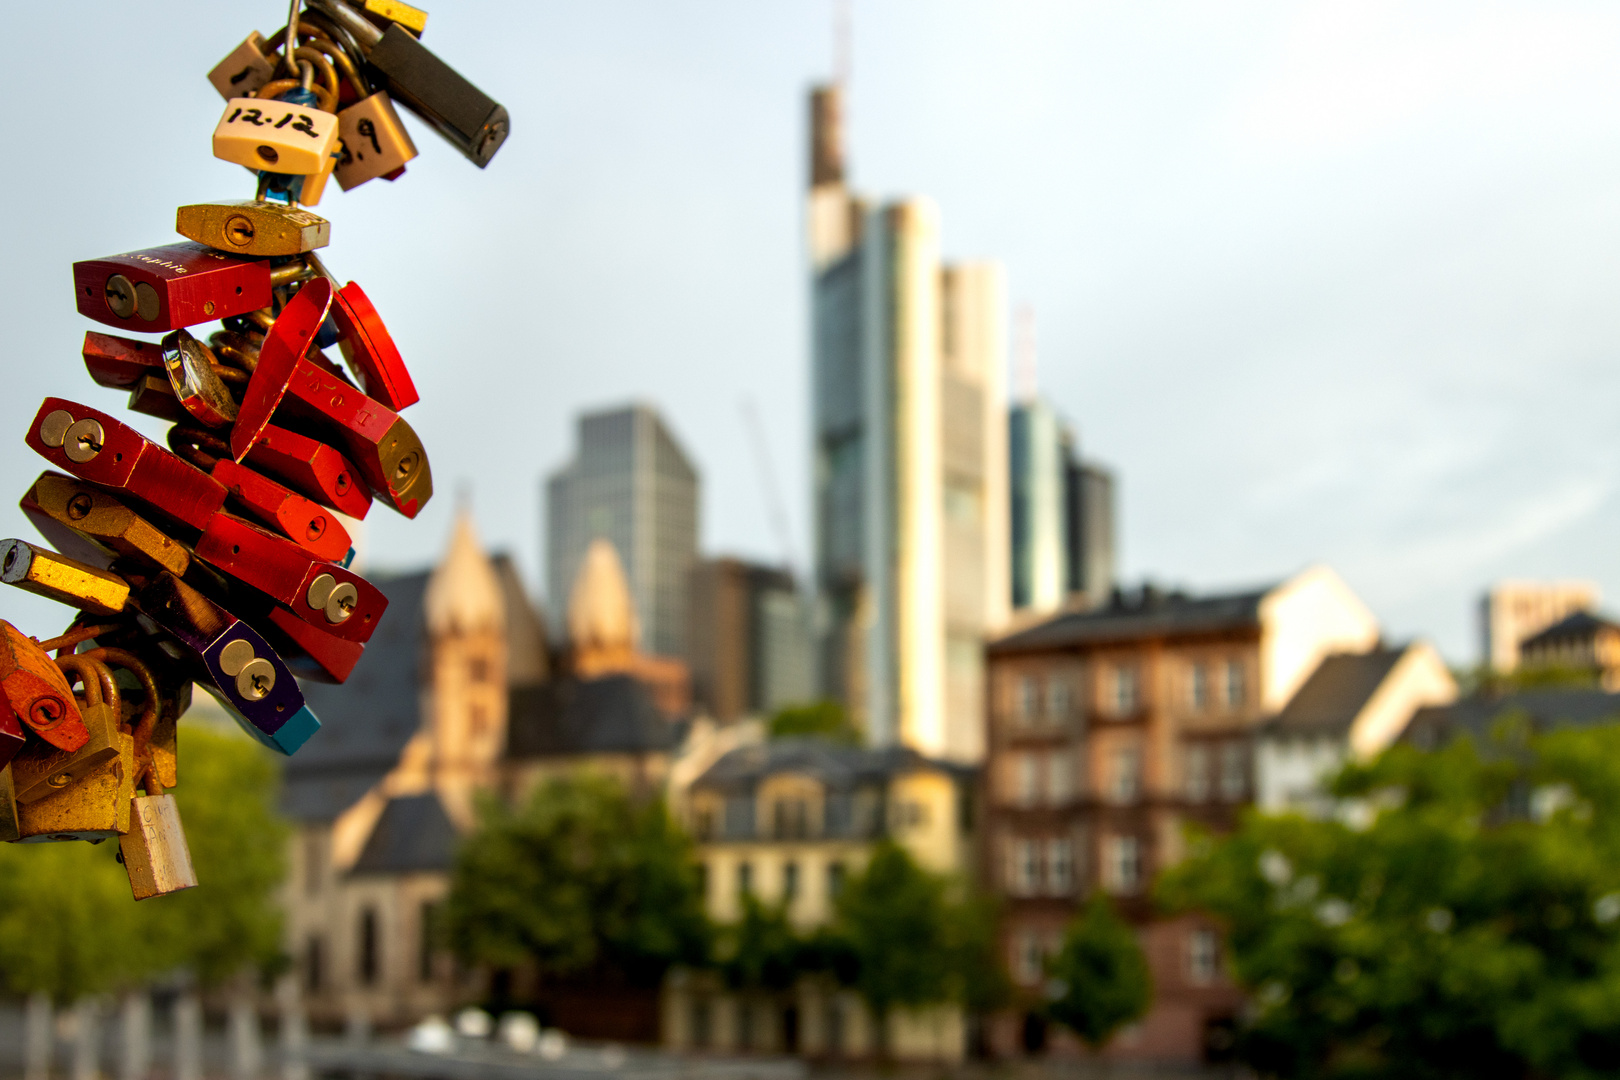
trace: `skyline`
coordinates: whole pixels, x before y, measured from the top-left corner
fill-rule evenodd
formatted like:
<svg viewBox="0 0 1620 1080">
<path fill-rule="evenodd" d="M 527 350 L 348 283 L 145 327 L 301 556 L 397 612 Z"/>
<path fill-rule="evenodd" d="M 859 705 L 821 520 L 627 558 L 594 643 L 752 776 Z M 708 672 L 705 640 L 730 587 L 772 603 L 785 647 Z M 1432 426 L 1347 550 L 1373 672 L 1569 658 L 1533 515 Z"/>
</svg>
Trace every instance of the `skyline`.
<svg viewBox="0 0 1620 1080">
<path fill-rule="evenodd" d="M 1599 436 L 1620 376 L 1603 362 L 1620 336 L 1604 287 L 1616 280 L 1620 17 L 1591 4 L 1240 5 L 1214 16 L 1195 5 L 990 5 L 856 2 L 849 155 L 853 187 L 878 197 L 924 193 L 940 203 L 946 257 L 1001 259 L 1014 305 L 1032 304 L 1039 320 L 1041 388 L 1078 428 L 1082 449 L 1119 475 L 1121 577 L 1207 591 L 1281 578 L 1312 561 L 1330 563 L 1375 610 L 1392 639 L 1431 635 L 1453 663 L 1475 660 L 1474 599 L 1496 577 L 1591 577 L 1620 596 L 1615 449 Z M 677 12 L 640 4 L 538 7 L 467 1 L 431 13 L 426 43 L 512 111 L 514 137 L 483 175 L 417 124 L 421 155 L 399 182 L 328 194 L 316 211 L 334 222 L 327 264 L 377 297 L 424 395 L 406 415 L 428 445 L 441 493 L 413 528 L 379 509 L 366 522 L 374 565 L 423 565 L 447 543 L 456 490 L 470 482 L 481 531 L 540 582 L 540 483 L 567 458 L 574 413 L 640 399 L 658 405 L 704 474 L 703 550 L 781 561 L 740 402 L 758 408 L 802 569 L 809 551 L 807 266 L 802 239 L 807 90 L 832 72 L 832 4 L 761 10 L 737 2 Z M 251 29 L 275 30 L 278 4 L 98 10 L 92 24 L 56 5 L 16 12 L 4 78 L 14 101 L 33 102 L 46 84 L 73 138 L 3 182 L 14 212 L 0 304 L 11 333 L 11 430 L 20 430 L 46 393 L 113 408 L 115 397 L 89 384 L 75 356 L 88 322 L 69 303 L 67 263 L 176 240 L 163 207 L 247 193 L 245 174 L 209 156 L 206 136 L 221 106 L 203 74 Z M 13 593 L 5 617 L 40 634 L 68 621 L 65 609 Z M 14 145 L 38 145 L 37 110 L 18 109 L 2 122 Z M 63 79 L 60 51 L 23 44 L 70 42 L 74 65 L 121 78 Z M 6 462 L 18 490 L 43 468 L 18 442 Z M 34 535 L 9 504 L 6 535 Z"/>
</svg>

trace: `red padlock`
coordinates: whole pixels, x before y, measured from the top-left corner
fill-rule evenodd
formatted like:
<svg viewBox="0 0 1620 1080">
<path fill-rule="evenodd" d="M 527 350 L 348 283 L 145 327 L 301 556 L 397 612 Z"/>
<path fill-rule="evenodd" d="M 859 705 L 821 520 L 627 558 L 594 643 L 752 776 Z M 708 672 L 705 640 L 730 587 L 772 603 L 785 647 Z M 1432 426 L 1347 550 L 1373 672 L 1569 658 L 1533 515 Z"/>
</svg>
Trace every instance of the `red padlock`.
<svg viewBox="0 0 1620 1080">
<path fill-rule="evenodd" d="M 82 352 L 86 368 L 92 379 L 100 386 L 120 389 L 133 387 L 147 376 L 165 377 L 161 348 L 158 344 L 95 332 L 86 332 Z"/>
<path fill-rule="evenodd" d="M 232 457 L 241 463 L 260 438 L 280 403 L 298 361 L 311 347 L 331 305 L 332 285 L 325 277 L 309 281 L 289 300 L 268 330 L 259 351 L 255 368 L 246 389 L 230 438 Z"/>
<path fill-rule="evenodd" d="M 317 438 L 336 440 L 358 467 L 373 493 L 408 518 L 414 518 L 432 496 L 432 479 L 428 458 L 418 436 L 403 418 L 312 362 L 300 356 L 285 390 L 278 419 Z"/>
<path fill-rule="evenodd" d="M 267 259 L 228 255 L 197 243 L 184 242 L 73 264 L 76 303 L 81 314 L 108 325 L 143 332 L 164 332 L 269 307 L 272 302 L 272 274 Z"/>
<path fill-rule="evenodd" d="M 367 296 L 356 282 L 351 281 L 335 295 L 332 314 L 342 335 L 339 345 L 345 359 L 361 378 L 364 390 L 368 395 L 397 413 L 420 399 L 401 355 L 392 338 Z"/>
<path fill-rule="evenodd" d="M 365 650 L 364 644 L 335 636 L 300 618 L 287 608 L 278 604 L 270 608 L 267 614 L 269 624 L 266 628 L 267 636 L 281 653 L 284 660 L 301 677 L 329 683 L 344 683 Z M 271 630 L 280 632 L 272 635 Z"/>
<path fill-rule="evenodd" d="M 365 519 L 373 500 L 358 469 L 334 448 L 272 424 L 265 427 L 246 459 L 246 464 L 278 480 L 300 494 L 355 519 Z"/>
<path fill-rule="evenodd" d="M 168 434 L 169 444 L 175 452 L 225 486 L 232 500 L 257 520 L 277 530 L 316 558 L 332 561 L 342 560 L 350 550 L 352 541 L 336 514 L 249 467 L 230 460 L 228 445 L 218 437 L 191 427 L 175 426 Z"/>
<path fill-rule="evenodd" d="M 177 521 L 200 531 L 225 502 L 225 486 L 104 412 L 64 399 L 46 398 L 30 427 L 26 439 L 28 445 L 56 466 L 86 481 L 117 489 Z"/>
<path fill-rule="evenodd" d="M 194 548 L 197 557 L 291 609 L 299 618 L 334 636 L 360 642 L 369 640 L 389 602 L 382 592 L 358 575 L 337 564 L 313 558 L 296 545 L 229 514 L 220 512 L 211 520 Z"/>
</svg>

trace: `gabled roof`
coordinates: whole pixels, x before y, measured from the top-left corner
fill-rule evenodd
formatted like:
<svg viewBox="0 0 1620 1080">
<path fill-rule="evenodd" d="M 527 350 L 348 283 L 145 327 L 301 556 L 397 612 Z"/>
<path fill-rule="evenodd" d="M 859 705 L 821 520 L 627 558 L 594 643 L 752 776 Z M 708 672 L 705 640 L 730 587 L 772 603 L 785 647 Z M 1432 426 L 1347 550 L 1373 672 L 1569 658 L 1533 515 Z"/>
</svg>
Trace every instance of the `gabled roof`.
<svg viewBox="0 0 1620 1080">
<path fill-rule="evenodd" d="M 1106 607 L 1061 614 L 1035 626 L 1011 634 L 989 644 L 990 653 L 1005 653 L 1065 646 L 1258 628 L 1261 602 L 1275 585 L 1247 591 L 1196 598 L 1180 592 L 1160 593 L 1147 588 L 1129 596 L 1118 592 Z"/>
<path fill-rule="evenodd" d="M 1324 659 L 1279 713 L 1266 724 L 1264 731 L 1267 736 L 1313 735 L 1342 735 L 1348 732 L 1356 718 L 1406 652 L 1404 648 L 1381 648 L 1366 653 L 1330 655 Z"/>
<path fill-rule="evenodd" d="M 972 776 L 973 768 L 926 757 L 915 750 L 902 747 L 872 749 L 842 745 L 804 736 L 775 740 L 732 750 L 720 758 L 693 783 L 693 790 L 704 788 L 745 794 L 768 776 L 790 773 L 814 777 L 833 789 L 847 789 L 888 778 L 904 772 L 936 768 L 960 777 Z"/>
<path fill-rule="evenodd" d="M 1620 722 L 1620 694 L 1582 688 L 1544 688 L 1497 696 L 1474 695 L 1445 706 L 1433 706 L 1418 710 L 1402 737 L 1404 741 L 1423 749 L 1436 749 L 1466 734 L 1482 745 L 1490 741 L 1499 722 L 1516 713 L 1527 717 L 1533 731 L 1538 732 L 1568 727 L 1588 727 Z"/>
<path fill-rule="evenodd" d="M 517 758 L 605 753 L 640 753 L 669 751 L 678 744 L 681 728 L 662 718 L 645 686 L 629 674 L 615 673 L 593 679 L 563 678 L 541 685 L 515 686 L 509 691 L 508 756 Z"/>
<path fill-rule="evenodd" d="M 442 871 L 452 868 L 458 836 L 436 793 L 430 793 L 389 799 L 350 872 L 354 874 Z"/>
<path fill-rule="evenodd" d="M 1523 640 L 1520 645 L 1521 651 L 1554 641 L 1589 637 L 1602 629 L 1620 629 L 1620 624 L 1587 611 L 1577 611 L 1549 627 Z"/>
<path fill-rule="evenodd" d="M 390 601 L 387 612 L 346 683 L 340 686 L 309 682 L 301 684 L 307 702 L 323 725 L 284 765 L 282 811 L 296 821 L 331 821 L 351 806 L 394 767 L 407 743 L 422 725 L 418 673 L 425 647 L 423 601 L 430 574 L 424 573 L 372 580 Z"/>
</svg>

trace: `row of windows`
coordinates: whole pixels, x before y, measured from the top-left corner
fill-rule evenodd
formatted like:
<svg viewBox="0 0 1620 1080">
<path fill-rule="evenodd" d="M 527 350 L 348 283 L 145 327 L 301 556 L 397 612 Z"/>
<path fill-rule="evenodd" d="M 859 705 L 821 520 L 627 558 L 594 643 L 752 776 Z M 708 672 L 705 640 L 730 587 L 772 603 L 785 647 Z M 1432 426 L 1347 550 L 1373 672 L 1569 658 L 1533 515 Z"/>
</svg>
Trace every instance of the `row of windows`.
<svg viewBox="0 0 1620 1080">
<path fill-rule="evenodd" d="M 1080 710 L 1075 684 L 1079 677 L 1071 674 L 1043 676 L 1030 674 L 1018 677 L 1013 688 L 1012 719 L 1019 727 L 1066 726 Z M 1242 710 L 1250 698 L 1245 663 L 1234 658 L 1220 663 L 1192 662 L 1187 669 L 1185 705 L 1195 713 Z M 1145 704 L 1140 667 L 1133 663 L 1098 665 L 1102 694 L 1100 706 L 1104 714 L 1123 718 L 1135 714 Z"/>
<path fill-rule="evenodd" d="M 368 906 L 361 909 L 357 916 L 353 970 L 355 983 L 367 987 L 377 985 L 383 970 L 383 940 L 378 913 L 375 908 Z M 440 932 L 441 904 L 425 900 L 420 906 L 418 914 L 418 932 L 414 959 L 418 982 L 433 982 L 437 974 L 437 961 L 440 954 Z M 305 987 L 311 994 L 325 990 L 329 976 L 326 939 L 317 933 L 306 939 L 303 964 Z"/>
<path fill-rule="evenodd" d="M 775 901 L 790 907 L 801 896 L 802 878 L 800 862 L 790 859 L 782 863 Z M 744 860 L 737 863 L 734 869 L 734 892 L 738 897 L 759 894 L 762 884 L 751 861 Z M 847 874 L 845 865 L 840 861 L 832 861 L 825 866 L 823 877 L 826 896 L 834 900 L 841 893 Z M 707 901 L 711 885 L 711 878 L 708 863 L 699 863 L 698 868 L 700 892 Z"/>
<path fill-rule="evenodd" d="M 747 795 L 729 796 L 720 807 L 700 806 L 692 816 L 693 833 L 699 841 L 748 839 L 803 840 L 827 836 L 873 837 L 882 831 L 886 815 L 888 828 L 895 830 L 925 828 L 932 820 L 927 803 L 909 800 L 890 804 L 874 793 L 833 792 L 826 794 L 818 821 L 810 800 L 803 798 L 779 798 L 761 807 L 754 797 Z"/>
<path fill-rule="evenodd" d="M 1084 848 L 1071 837 L 1016 838 L 1005 846 L 1005 883 L 1010 894 L 1017 896 L 1068 896 L 1073 894 L 1084 875 Z M 1117 895 L 1132 895 L 1140 890 L 1146 878 L 1145 853 L 1141 839 L 1132 835 L 1112 835 L 1104 838 L 1101 847 L 1101 876 L 1104 889 Z"/>
<path fill-rule="evenodd" d="M 1015 933 L 1011 938 L 1009 965 L 1015 980 L 1022 986 L 1038 985 L 1044 977 L 1047 962 L 1062 946 L 1062 934 L 1025 929 Z M 1221 974 L 1221 949 L 1218 936 L 1214 930 L 1200 927 L 1192 929 L 1184 938 L 1183 951 L 1186 979 L 1196 985 L 1209 985 Z"/>
<path fill-rule="evenodd" d="M 1064 806 L 1084 792 L 1075 767 L 1075 752 L 1067 747 L 1054 750 L 1014 752 L 1006 755 L 1006 798 L 1019 807 Z M 1187 800 L 1196 804 L 1216 800 L 1234 802 L 1243 800 L 1249 793 L 1249 747 L 1242 739 L 1221 742 L 1201 741 L 1188 744 L 1183 754 L 1183 792 Z M 1143 752 L 1138 745 L 1113 746 L 1104 762 L 1103 797 L 1117 805 L 1129 805 L 1139 800 L 1145 792 Z"/>
<path fill-rule="evenodd" d="M 1216 797 L 1224 801 L 1233 802 L 1242 800 L 1248 792 L 1248 747 L 1244 742 L 1235 740 L 1222 743 L 1191 742 L 1184 751 L 1184 781 L 1185 795 L 1189 802 L 1202 803 Z"/>
</svg>

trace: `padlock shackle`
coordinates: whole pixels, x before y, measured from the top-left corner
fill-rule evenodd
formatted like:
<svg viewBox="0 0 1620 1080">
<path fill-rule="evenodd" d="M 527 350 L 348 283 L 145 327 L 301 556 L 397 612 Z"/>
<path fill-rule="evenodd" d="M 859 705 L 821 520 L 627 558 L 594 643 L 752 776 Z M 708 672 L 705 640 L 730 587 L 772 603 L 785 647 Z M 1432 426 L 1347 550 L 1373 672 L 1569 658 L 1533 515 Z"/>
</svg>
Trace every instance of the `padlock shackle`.
<svg viewBox="0 0 1620 1080">
<path fill-rule="evenodd" d="M 120 624 L 101 624 L 72 626 L 61 635 L 39 642 L 40 650 L 47 652 L 70 649 L 85 640 L 91 640 L 120 629 Z"/>
<path fill-rule="evenodd" d="M 105 664 L 115 664 L 133 673 L 141 685 L 145 698 L 140 718 L 133 725 L 134 754 L 137 765 L 136 786 L 144 788 L 150 796 L 164 793 L 157 776 L 151 752 L 151 740 L 162 711 L 163 700 L 152 671 L 139 657 L 124 649 L 113 647 L 104 647 L 77 654 Z"/>
<path fill-rule="evenodd" d="M 84 691 L 89 707 L 104 703 L 110 706 L 115 718 L 120 715 L 121 696 L 111 670 L 88 654 L 71 654 L 55 658 L 55 664 L 66 675 L 78 675 L 84 687 Z"/>
</svg>

